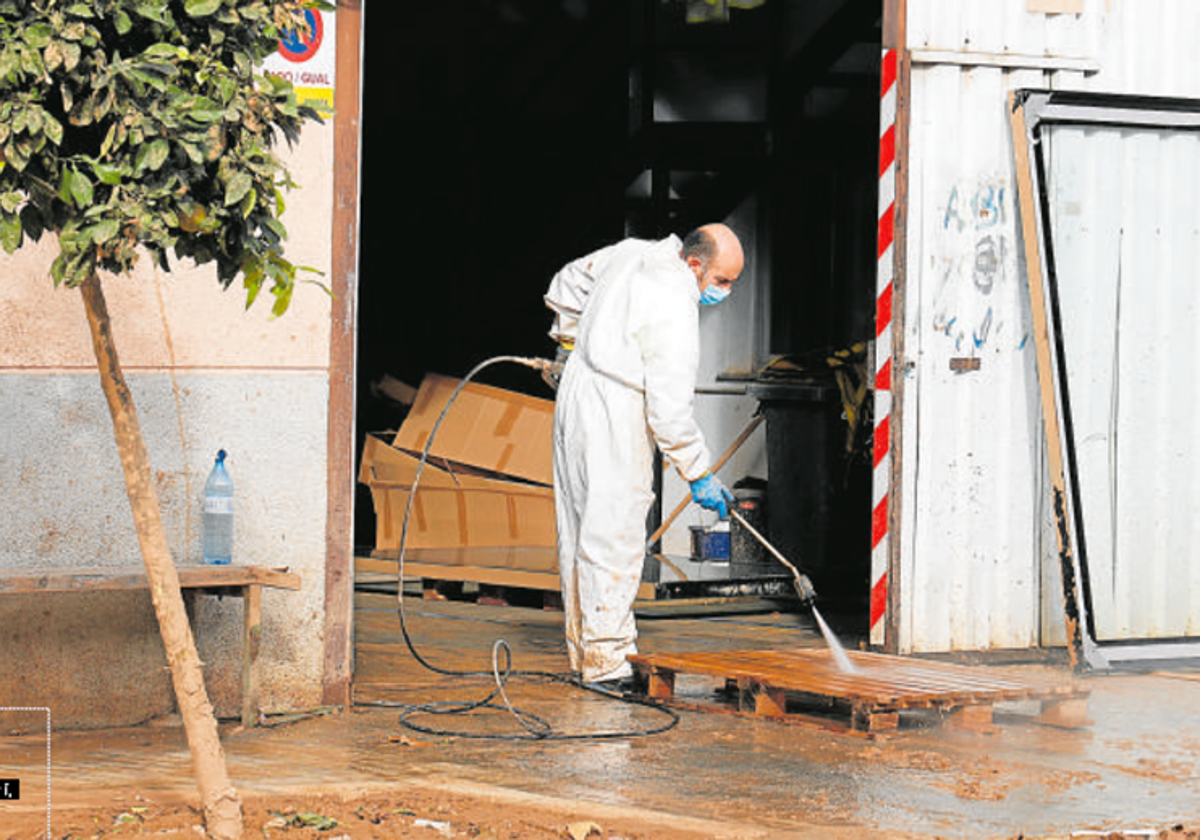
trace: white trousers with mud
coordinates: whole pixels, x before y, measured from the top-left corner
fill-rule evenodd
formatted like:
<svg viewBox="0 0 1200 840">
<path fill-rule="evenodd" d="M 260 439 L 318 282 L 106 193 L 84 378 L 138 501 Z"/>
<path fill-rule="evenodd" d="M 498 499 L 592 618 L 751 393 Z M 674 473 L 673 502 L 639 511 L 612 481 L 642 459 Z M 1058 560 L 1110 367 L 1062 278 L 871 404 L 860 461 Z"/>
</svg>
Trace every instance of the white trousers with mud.
<svg viewBox="0 0 1200 840">
<path fill-rule="evenodd" d="M 645 559 L 646 517 L 653 499 L 652 470 L 655 447 L 647 427 L 644 394 L 591 369 L 581 358 L 570 359 L 557 394 L 554 430 L 554 462 L 559 564 L 569 665 L 586 682 L 622 678 L 633 672 L 625 657 L 636 652 L 637 633 L 633 609 Z"/>
</svg>

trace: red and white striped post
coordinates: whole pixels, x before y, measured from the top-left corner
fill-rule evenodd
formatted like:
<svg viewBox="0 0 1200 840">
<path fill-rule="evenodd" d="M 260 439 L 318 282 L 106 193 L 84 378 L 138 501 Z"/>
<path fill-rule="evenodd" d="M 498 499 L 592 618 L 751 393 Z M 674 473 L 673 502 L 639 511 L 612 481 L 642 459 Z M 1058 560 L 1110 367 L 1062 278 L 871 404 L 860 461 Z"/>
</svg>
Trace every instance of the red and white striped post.
<svg viewBox="0 0 1200 840">
<path fill-rule="evenodd" d="M 873 459 L 871 592 L 870 599 L 870 643 L 875 646 L 884 645 L 889 581 L 889 506 L 891 475 L 890 440 L 890 419 L 892 408 L 892 364 L 893 344 L 892 321 L 896 177 L 897 49 L 883 51 L 881 80 L 879 186 L 877 256 L 877 280 Z"/>
</svg>

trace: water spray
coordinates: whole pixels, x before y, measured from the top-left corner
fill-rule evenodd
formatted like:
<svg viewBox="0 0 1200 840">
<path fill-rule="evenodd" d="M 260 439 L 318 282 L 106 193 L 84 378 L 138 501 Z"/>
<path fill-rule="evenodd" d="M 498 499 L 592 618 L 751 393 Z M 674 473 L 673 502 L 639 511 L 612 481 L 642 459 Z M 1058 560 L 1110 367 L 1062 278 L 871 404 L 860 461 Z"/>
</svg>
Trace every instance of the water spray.
<svg viewBox="0 0 1200 840">
<path fill-rule="evenodd" d="M 823 635 L 840 670 L 846 673 L 855 673 L 856 669 L 840 641 L 826 622 L 815 604 L 817 594 L 810 579 L 785 557 L 737 511 L 736 507 L 730 506 L 729 513 L 778 560 L 793 573 L 793 583 L 802 605 L 810 609 Z"/>
</svg>

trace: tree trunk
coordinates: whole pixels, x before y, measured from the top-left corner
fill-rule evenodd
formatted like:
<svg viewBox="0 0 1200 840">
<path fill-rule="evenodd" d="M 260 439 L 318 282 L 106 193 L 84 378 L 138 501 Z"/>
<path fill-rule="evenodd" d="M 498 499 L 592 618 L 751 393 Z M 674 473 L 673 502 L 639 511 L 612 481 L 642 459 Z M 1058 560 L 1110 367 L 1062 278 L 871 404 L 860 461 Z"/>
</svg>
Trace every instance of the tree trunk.
<svg viewBox="0 0 1200 840">
<path fill-rule="evenodd" d="M 177 572 L 168 546 L 150 463 L 133 401 L 122 372 L 112 336 L 111 325 L 99 277 L 95 273 L 80 285 L 103 389 L 109 407 L 142 556 L 184 726 L 209 834 L 217 840 L 236 840 L 242 836 L 241 800 L 229 781 L 214 712 L 206 692 L 200 662 L 184 606 Z"/>
</svg>

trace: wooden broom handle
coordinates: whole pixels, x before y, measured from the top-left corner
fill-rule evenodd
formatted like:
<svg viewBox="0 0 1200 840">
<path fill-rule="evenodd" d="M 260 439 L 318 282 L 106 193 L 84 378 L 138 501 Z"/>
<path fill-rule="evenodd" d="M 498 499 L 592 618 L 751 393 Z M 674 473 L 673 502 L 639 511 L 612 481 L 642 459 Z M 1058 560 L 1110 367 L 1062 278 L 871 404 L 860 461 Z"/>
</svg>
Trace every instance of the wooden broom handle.
<svg viewBox="0 0 1200 840">
<path fill-rule="evenodd" d="M 762 414 L 756 414 L 740 435 L 713 465 L 710 472 L 715 474 L 744 443 L 763 421 L 766 416 Z M 647 540 L 647 552 L 658 541 L 674 521 L 687 507 L 691 500 L 690 493 L 682 499 L 671 513 Z"/>
</svg>

